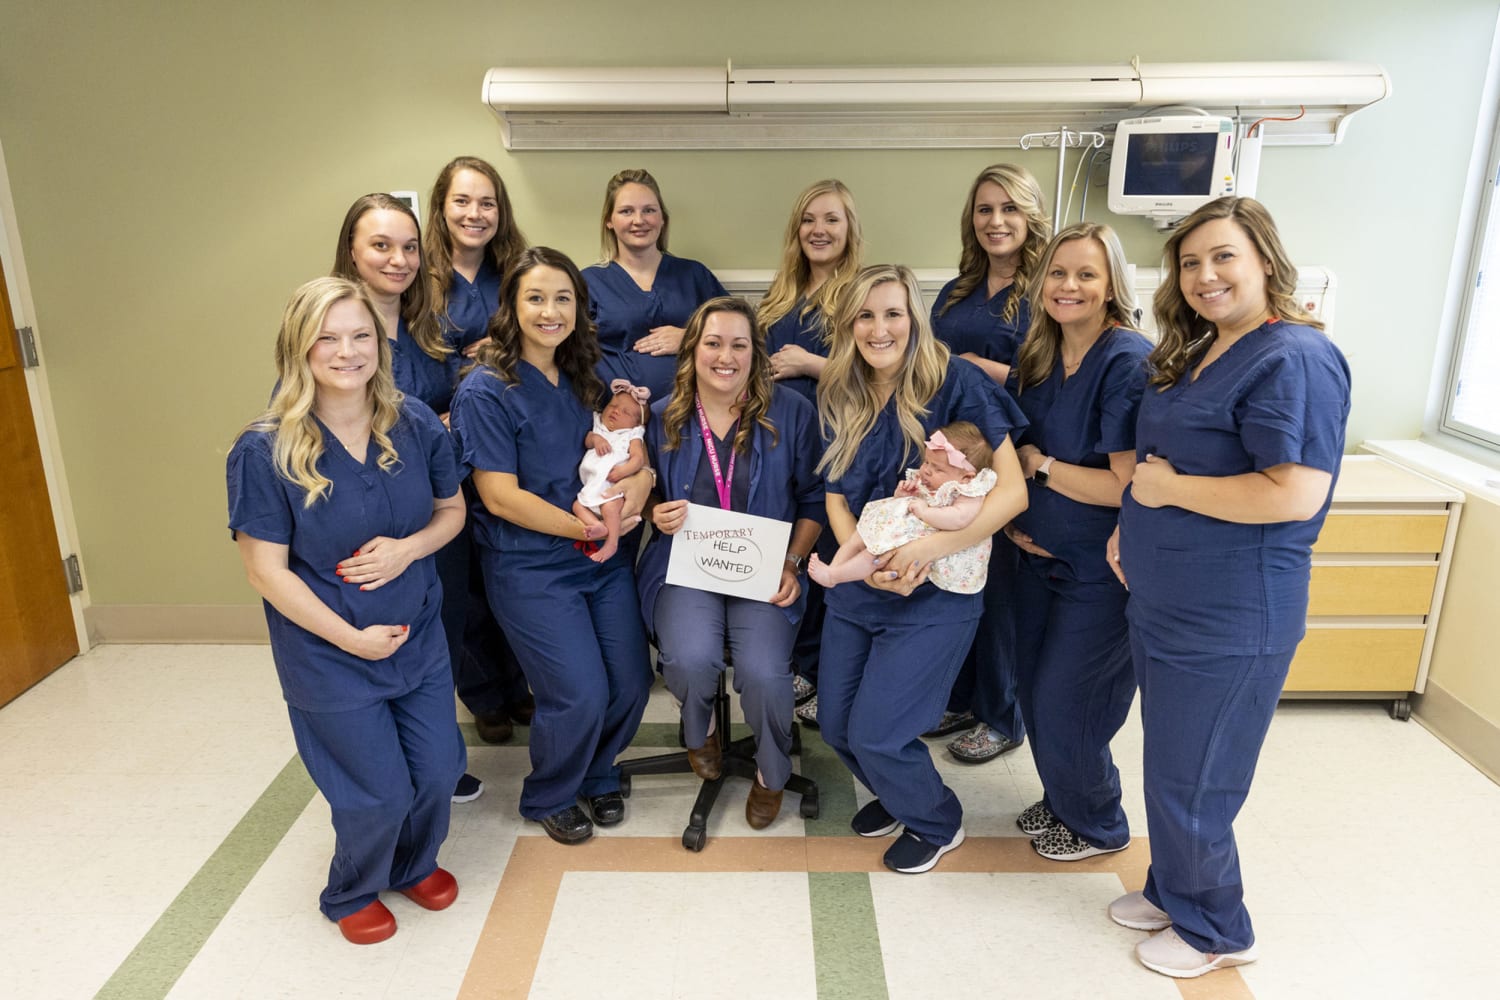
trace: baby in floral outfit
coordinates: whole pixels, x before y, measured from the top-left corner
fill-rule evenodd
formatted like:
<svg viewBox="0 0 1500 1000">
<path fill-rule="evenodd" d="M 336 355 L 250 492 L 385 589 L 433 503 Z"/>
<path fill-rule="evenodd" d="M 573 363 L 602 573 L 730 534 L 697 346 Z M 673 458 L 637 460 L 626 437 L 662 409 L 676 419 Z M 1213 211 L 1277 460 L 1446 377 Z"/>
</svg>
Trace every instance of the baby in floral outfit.
<svg viewBox="0 0 1500 1000">
<path fill-rule="evenodd" d="M 825 588 L 867 578 L 874 568 L 875 558 L 913 540 L 940 531 L 953 531 L 967 526 L 976 518 L 986 494 L 996 485 L 997 478 L 990 465 L 994 453 L 976 426 L 968 421 L 958 421 L 934 432 L 926 443 L 925 461 L 918 469 L 908 469 L 892 497 L 868 502 L 862 510 L 856 531 L 840 547 L 831 562 L 824 564 L 815 553 L 807 566 L 810 577 Z M 988 539 L 933 562 L 929 580 L 938 587 L 951 592 L 969 594 L 980 592 L 986 582 L 992 540 Z"/>
</svg>

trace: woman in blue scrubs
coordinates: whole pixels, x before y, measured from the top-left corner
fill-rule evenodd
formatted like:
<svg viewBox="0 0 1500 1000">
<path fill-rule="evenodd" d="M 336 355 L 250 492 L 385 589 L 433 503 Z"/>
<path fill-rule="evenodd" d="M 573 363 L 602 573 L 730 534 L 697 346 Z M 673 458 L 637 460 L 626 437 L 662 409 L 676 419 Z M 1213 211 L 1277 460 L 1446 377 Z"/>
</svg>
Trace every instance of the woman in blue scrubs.
<svg viewBox="0 0 1500 1000">
<path fill-rule="evenodd" d="M 1029 486 L 1029 506 L 1005 531 L 1021 552 L 1013 599 L 1016 610 L 1018 698 L 1045 795 L 1016 820 L 1041 856 L 1067 862 L 1124 849 L 1131 841 L 1109 743 L 1124 722 L 1136 690 L 1125 615 L 1127 594 L 1105 560 L 1105 546 L 1117 523 L 1121 493 L 1135 469 L 1135 420 L 1146 377 L 1144 360 L 1152 344 L 1130 327 L 1137 312 L 1119 239 L 1108 226 L 1086 222 L 1064 229 L 1045 249 L 1030 288 L 1037 311 L 1008 383 L 1028 422 L 1017 454 Z"/>
<path fill-rule="evenodd" d="M 960 218 L 961 251 L 958 275 L 939 291 L 931 315 L 934 334 L 956 355 L 972 362 L 1003 386 L 1032 318 L 1026 293 L 1052 231 L 1038 183 L 1029 170 L 1009 163 L 987 166 L 973 181 Z M 1018 553 L 1004 538 L 996 538 L 985 593 L 985 608 L 976 637 L 949 698 L 948 711 L 929 737 L 967 730 L 948 744 L 948 751 L 960 762 L 977 764 L 992 760 L 1020 746 L 1026 735 L 1017 695 L 1013 593 Z"/>
<path fill-rule="evenodd" d="M 441 592 L 431 555 L 461 530 L 464 519 L 453 450 L 441 422 L 422 401 L 402 397 L 391 376 L 391 348 L 373 298 L 359 283 L 322 277 L 299 288 L 286 309 L 277 343 L 278 383 L 268 410 L 239 436 L 227 461 L 229 522 L 252 585 L 264 599 L 273 655 L 300 756 L 331 808 L 337 844 L 319 907 L 351 943 L 372 944 L 396 932 L 395 919 L 377 894 L 397 890 L 427 909 L 444 909 L 457 897 L 457 883 L 436 861 L 448 832 L 451 791 L 464 766 L 465 752 L 453 715 L 447 649 L 437 615 Z"/>
<path fill-rule="evenodd" d="M 809 186 L 799 194 L 785 228 L 780 265 L 758 309 L 759 323 L 766 329 L 772 376 L 779 386 L 790 389 L 815 403 L 818 381 L 827 359 L 826 317 L 832 314 L 834 302 L 861 267 L 864 243 L 860 221 L 851 191 L 837 179 L 824 179 Z M 809 725 L 817 726 L 816 688 L 824 608 L 823 588 L 808 579 L 806 608 L 794 648 L 795 687 L 798 718 Z M 831 560 L 837 548 L 829 531 L 820 535 L 817 552 L 824 561 Z"/>
<path fill-rule="evenodd" d="M 654 399 L 670 393 L 685 323 L 703 301 L 726 294 L 722 284 L 703 263 L 667 254 L 670 217 L 656 179 L 645 169 L 626 169 L 613 176 L 607 184 L 601 220 L 603 263 L 583 269 L 592 305 L 589 317 L 597 328 L 602 358 L 599 375 L 606 384 L 618 377 L 649 388 Z"/>
<path fill-rule="evenodd" d="M 428 202 L 428 223 L 423 243 L 429 293 L 449 344 L 467 358 L 474 356 L 498 305 L 501 278 L 527 243 L 515 220 L 508 193 L 498 171 L 484 159 L 460 155 L 443 167 L 433 185 Z M 504 743 L 511 738 L 513 724 L 529 724 L 534 704 L 514 654 L 489 609 L 471 528 L 438 559 L 451 607 L 445 603 L 445 621 L 452 617 L 455 632 L 451 639 L 456 694 L 473 715 L 478 736 L 487 743 Z M 472 482 L 466 478 L 463 489 L 470 504 L 474 501 Z M 470 787 L 455 793 L 463 801 L 477 790 Z"/>
<path fill-rule="evenodd" d="M 1137 466 L 1122 503 L 1118 540 L 1111 552 L 1131 593 L 1128 609 L 1132 654 L 1141 694 L 1145 795 L 1152 859 L 1144 889 L 1112 902 L 1109 916 L 1127 927 L 1159 931 L 1135 948 L 1142 965 L 1166 975 L 1185 978 L 1256 960 L 1256 941 L 1246 908 L 1232 823 L 1244 801 L 1294 650 L 1304 634 L 1312 545 L 1321 529 L 1341 460 L 1350 401 L 1350 374 L 1343 356 L 1295 299 L 1296 274 L 1267 210 L 1251 198 L 1222 198 L 1191 214 L 1166 242 L 1166 274 L 1153 303 L 1160 334 L 1137 426 Z"/>
<path fill-rule="evenodd" d="M 502 284 L 500 306 L 477 358 L 479 365 L 462 383 L 454 400 L 453 424 L 464 466 L 471 467 L 480 502 L 472 508 L 489 600 L 530 684 L 536 703 L 530 734 L 531 771 L 523 785 L 519 810 L 561 844 L 576 844 L 591 838 L 594 824 L 615 825 L 625 817 L 616 758 L 637 730 L 652 680 L 628 545 L 604 563 L 594 563 L 581 549 L 587 530 L 570 510 L 580 486 L 577 456 L 606 393 L 594 369 L 600 353 L 588 315 L 588 290 L 571 259 L 548 247 L 524 250 Z M 577 805 L 580 797 L 588 802 L 589 816 Z"/>
<path fill-rule="evenodd" d="M 372 193 L 358 198 L 346 213 L 337 241 L 332 275 L 364 284 L 381 317 L 391 346 L 393 375 L 397 390 L 428 405 L 446 424 L 461 357 L 443 335 L 427 296 L 427 283 L 422 273 L 421 236 L 415 215 L 407 204 L 386 193 Z M 450 656 L 455 663 L 461 647 L 467 567 L 466 540 L 457 538 L 437 552 L 436 563 L 443 588 L 442 622 Z M 483 783 L 466 772 L 455 786 L 454 799 L 459 802 L 473 801 L 482 793 Z"/>
<path fill-rule="evenodd" d="M 755 739 L 758 772 L 746 803 L 746 820 L 755 830 L 768 826 L 779 814 L 783 788 L 789 776 L 793 702 L 791 652 L 804 604 L 802 580 L 807 558 L 825 521 L 822 480 L 815 470 L 822 448 L 813 405 L 794 392 L 772 384 L 763 331 L 751 306 L 741 298 L 711 299 L 694 314 L 686 329 L 673 396 L 656 403 L 646 440 L 657 473 L 658 495 L 650 513 L 656 531 L 642 556 L 638 572 L 643 616 L 659 648 L 659 664 L 669 689 L 681 704 L 685 741 L 694 771 L 707 780 L 720 775 L 723 734 L 711 731 L 718 677 L 726 668 L 726 646 L 734 667 L 734 686 Z M 682 528 L 689 502 L 790 522 L 793 526 L 777 591 L 767 603 L 666 584 L 665 577 L 675 534 Z"/>
<path fill-rule="evenodd" d="M 819 689 L 819 719 L 825 740 L 876 798 L 857 812 L 850 825 L 860 836 L 879 837 L 904 825 L 905 831 L 884 855 L 886 867 L 905 873 L 925 872 L 963 841 L 962 806 L 937 773 L 921 735 L 936 723 L 979 621 L 983 598 L 941 590 L 926 583 L 932 561 L 989 538 L 1026 506 L 1026 489 L 1010 435 L 1025 426 L 1022 414 L 1002 388 L 970 362 L 955 358 L 931 333 L 916 278 L 908 268 L 885 265 L 863 269 L 841 299 L 832 326 L 832 347 L 819 392 L 819 412 L 829 444 L 820 467 L 825 471 L 829 523 L 840 544 L 849 537 L 866 502 L 890 495 L 905 468 L 919 462 L 931 432 L 957 419 L 975 423 L 995 450 L 992 466 L 999 480 L 968 528 L 931 534 L 886 554 L 867 580 L 828 590 Z"/>
</svg>

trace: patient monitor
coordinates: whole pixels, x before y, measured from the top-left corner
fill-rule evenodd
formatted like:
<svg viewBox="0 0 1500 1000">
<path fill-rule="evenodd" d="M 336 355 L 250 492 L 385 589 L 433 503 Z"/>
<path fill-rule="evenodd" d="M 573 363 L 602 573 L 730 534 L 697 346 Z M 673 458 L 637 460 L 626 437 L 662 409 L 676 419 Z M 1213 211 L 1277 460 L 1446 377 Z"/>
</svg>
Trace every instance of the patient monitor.
<svg viewBox="0 0 1500 1000">
<path fill-rule="evenodd" d="M 1150 216 L 1163 230 L 1209 201 L 1236 193 L 1233 165 L 1234 126 L 1230 118 L 1185 115 L 1147 117 L 1120 121 L 1115 135 L 1109 175 L 1108 208 L 1113 214 Z"/>
</svg>

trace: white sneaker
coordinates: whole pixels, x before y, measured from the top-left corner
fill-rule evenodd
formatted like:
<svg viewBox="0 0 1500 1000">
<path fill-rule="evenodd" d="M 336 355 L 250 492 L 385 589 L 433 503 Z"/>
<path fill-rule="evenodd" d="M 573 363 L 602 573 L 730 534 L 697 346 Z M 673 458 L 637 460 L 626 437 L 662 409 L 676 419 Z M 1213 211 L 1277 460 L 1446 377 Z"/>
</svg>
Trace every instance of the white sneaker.
<svg viewBox="0 0 1500 1000">
<path fill-rule="evenodd" d="M 1091 857 L 1121 851 L 1129 846 L 1129 841 L 1115 848 L 1104 848 L 1095 846 L 1085 841 L 1060 822 L 1033 839 L 1031 843 L 1035 852 L 1049 860 L 1067 862 L 1084 860 Z"/>
<path fill-rule="evenodd" d="M 1118 924 L 1131 929 L 1153 931 L 1161 930 L 1171 926 L 1171 916 L 1150 902 L 1140 890 L 1117 898 L 1109 904 L 1108 913 L 1111 919 Z"/>
<path fill-rule="evenodd" d="M 1138 944 L 1135 949 L 1138 960 L 1148 969 L 1175 978 L 1195 978 L 1217 969 L 1237 966 L 1254 962 L 1258 957 L 1257 949 L 1253 944 L 1248 948 L 1238 952 L 1223 954 L 1206 953 L 1198 951 L 1180 937 L 1173 928 L 1169 927 Z"/>
</svg>

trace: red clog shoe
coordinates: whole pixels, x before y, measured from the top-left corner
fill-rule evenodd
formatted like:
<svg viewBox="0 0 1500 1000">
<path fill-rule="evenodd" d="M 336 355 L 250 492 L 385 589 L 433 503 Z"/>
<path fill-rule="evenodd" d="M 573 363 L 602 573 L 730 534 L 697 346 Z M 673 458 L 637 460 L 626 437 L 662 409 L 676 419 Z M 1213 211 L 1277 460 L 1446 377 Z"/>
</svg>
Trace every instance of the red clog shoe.
<svg viewBox="0 0 1500 1000">
<path fill-rule="evenodd" d="M 343 936 L 351 943 L 362 945 L 375 944 L 389 939 L 396 933 L 397 927 L 395 918 L 384 904 L 377 899 L 360 910 L 339 920 L 338 925 Z"/>
<path fill-rule="evenodd" d="M 455 878 L 448 872 L 439 866 L 432 874 L 412 887 L 402 890 L 402 894 L 426 909 L 436 911 L 445 909 L 455 901 L 458 895 L 458 888 Z"/>
</svg>

